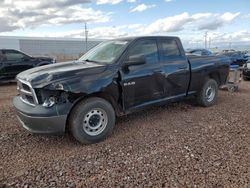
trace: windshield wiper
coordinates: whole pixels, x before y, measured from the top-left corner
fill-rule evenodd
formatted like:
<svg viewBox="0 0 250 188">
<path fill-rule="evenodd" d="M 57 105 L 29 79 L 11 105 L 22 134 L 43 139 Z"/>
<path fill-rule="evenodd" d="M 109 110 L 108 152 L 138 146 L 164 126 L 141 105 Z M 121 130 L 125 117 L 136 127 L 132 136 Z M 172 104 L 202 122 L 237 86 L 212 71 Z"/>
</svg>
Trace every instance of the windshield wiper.
<svg viewBox="0 0 250 188">
<path fill-rule="evenodd" d="M 87 62 L 91 62 L 95 63 L 100 64 L 100 62 L 92 60 L 86 59 L 87 60 L 83 60 Z"/>
</svg>

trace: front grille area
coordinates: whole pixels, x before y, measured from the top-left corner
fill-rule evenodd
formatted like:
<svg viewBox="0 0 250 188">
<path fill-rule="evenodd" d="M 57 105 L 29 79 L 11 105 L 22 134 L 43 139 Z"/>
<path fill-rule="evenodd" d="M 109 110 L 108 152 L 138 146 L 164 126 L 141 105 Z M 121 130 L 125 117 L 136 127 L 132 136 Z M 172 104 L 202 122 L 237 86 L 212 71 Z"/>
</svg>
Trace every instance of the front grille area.
<svg viewBox="0 0 250 188">
<path fill-rule="evenodd" d="M 36 95 L 33 89 L 29 83 L 21 80 L 18 80 L 17 83 L 17 89 L 19 93 L 20 97 L 23 102 L 32 106 L 34 106 L 39 103 L 37 101 Z"/>
</svg>

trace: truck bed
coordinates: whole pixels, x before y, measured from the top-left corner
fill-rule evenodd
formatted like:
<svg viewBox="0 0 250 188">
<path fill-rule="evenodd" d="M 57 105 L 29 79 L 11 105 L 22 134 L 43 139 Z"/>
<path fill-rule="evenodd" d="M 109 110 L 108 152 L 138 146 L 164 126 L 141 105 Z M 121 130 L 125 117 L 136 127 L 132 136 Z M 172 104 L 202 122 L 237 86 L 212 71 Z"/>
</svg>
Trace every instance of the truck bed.
<svg viewBox="0 0 250 188">
<path fill-rule="evenodd" d="M 203 56 L 187 55 L 187 57 L 190 63 L 191 77 L 189 92 L 198 91 L 201 86 L 206 78 L 205 76 L 207 75 L 206 72 L 211 72 L 211 70 L 216 70 L 218 73 L 217 78 L 219 82 L 219 85 L 222 85 L 226 83 L 227 76 L 228 66 L 231 63 L 230 59 L 224 56 Z"/>
</svg>

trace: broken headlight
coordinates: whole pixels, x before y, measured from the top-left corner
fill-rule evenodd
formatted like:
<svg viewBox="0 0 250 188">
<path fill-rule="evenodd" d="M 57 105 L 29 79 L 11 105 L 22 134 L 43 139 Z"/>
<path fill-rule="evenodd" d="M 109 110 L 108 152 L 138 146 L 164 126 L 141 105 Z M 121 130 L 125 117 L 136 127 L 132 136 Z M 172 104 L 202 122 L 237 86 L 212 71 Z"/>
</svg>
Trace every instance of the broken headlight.
<svg viewBox="0 0 250 188">
<path fill-rule="evenodd" d="M 47 98 L 46 98 L 43 103 L 42 106 L 45 107 L 49 108 L 50 107 L 54 106 L 56 103 L 56 97 L 52 96 Z"/>
</svg>

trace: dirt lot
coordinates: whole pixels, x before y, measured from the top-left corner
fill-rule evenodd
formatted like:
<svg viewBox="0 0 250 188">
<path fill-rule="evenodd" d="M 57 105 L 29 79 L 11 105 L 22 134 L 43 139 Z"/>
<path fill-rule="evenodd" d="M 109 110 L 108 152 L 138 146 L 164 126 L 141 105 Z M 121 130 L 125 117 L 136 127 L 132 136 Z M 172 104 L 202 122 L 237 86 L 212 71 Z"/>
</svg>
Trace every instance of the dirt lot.
<svg viewBox="0 0 250 188">
<path fill-rule="evenodd" d="M 195 105 L 188 101 L 150 109 L 127 116 L 119 118 L 113 135 L 102 143 L 91 145 L 81 145 L 75 141 L 67 134 L 63 136 L 50 136 L 32 135 L 21 127 L 17 121 L 12 104 L 12 98 L 16 92 L 16 85 L 0 86 L 0 187 L 84 187 L 109 187 L 113 186 L 130 187 L 138 186 L 169 187 L 250 187 L 250 128 L 249 124 L 250 118 L 249 112 L 250 106 L 250 82 L 243 82 L 240 92 L 232 93 L 225 91 L 220 91 L 217 105 L 209 108 L 203 108 Z"/>
</svg>

